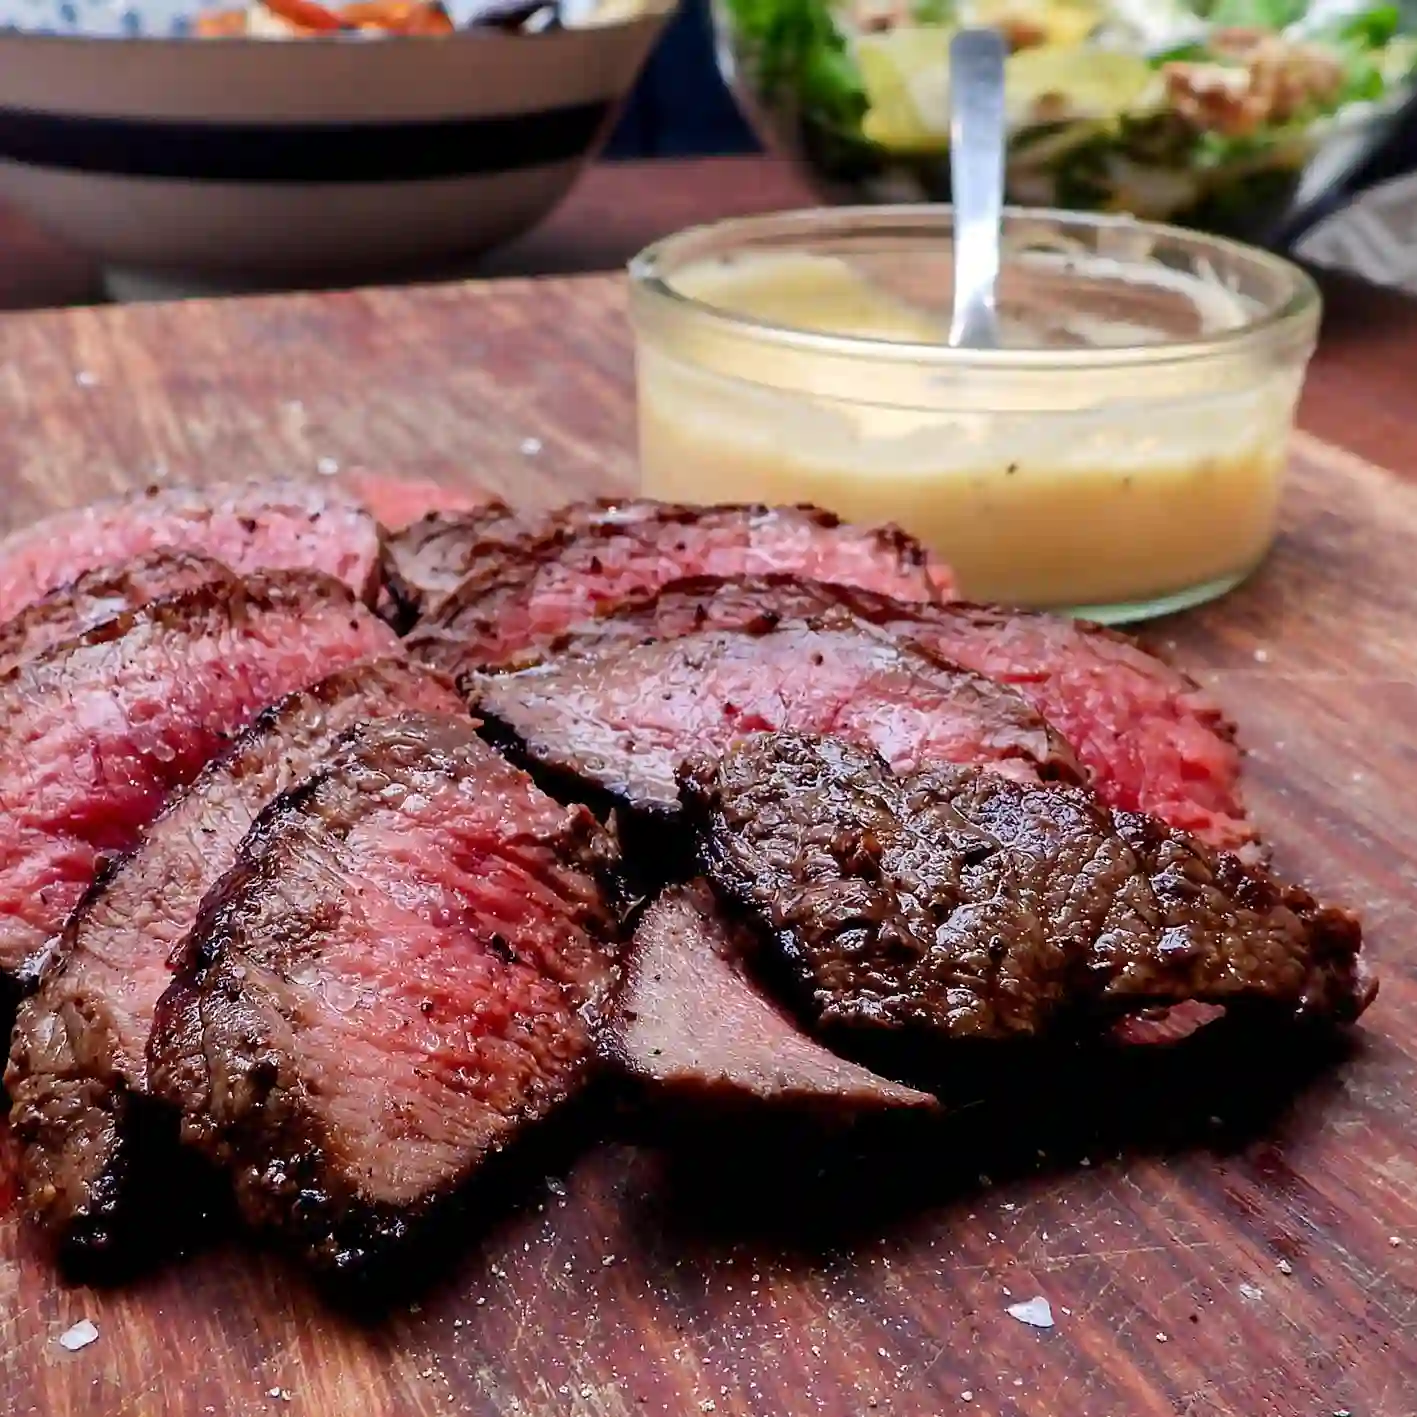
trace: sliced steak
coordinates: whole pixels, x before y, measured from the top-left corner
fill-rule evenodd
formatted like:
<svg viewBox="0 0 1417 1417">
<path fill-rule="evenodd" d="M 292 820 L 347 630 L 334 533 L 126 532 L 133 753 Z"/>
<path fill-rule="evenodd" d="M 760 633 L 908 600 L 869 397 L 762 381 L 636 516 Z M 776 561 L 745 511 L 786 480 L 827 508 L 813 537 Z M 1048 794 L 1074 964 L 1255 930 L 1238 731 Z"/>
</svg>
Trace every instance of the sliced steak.
<svg viewBox="0 0 1417 1417">
<path fill-rule="evenodd" d="M 199 587 L 131 611 L 0 675 L 0 973 L 22 988 L 34 985 L 58 930 L 107 858 L 129 851 L 171 793 L 187 785 L 261 706 L 344 665 L 391 652 L 399 645 L 392 632 L 335 580 L 310 572 L 281 572 Z"/>
<path fill-rule="evenodd" d="M 601 1050 L 624 1070 L 672 1097 L 715 1104 L 766 1104 L 822 1110 L 832 1114 L 937 1106 L 934 1096 L 900 1085 L 838 1057 L 808 1035 L 749 979 L 742 961 L 746 950 L 702 883 L 669 889 L 644 913 L 625 961 L 623 982 L 601 1038 Z"/>
<path fill-rule="evenodd" d="M 174 983 L 161 1001 L 150 1047 L 150 1086 L 183 1111 L 183 1136 L 230 1170 L 244 1215 L 255 1225 L 277 1228 L 316 1265 L 354 1272 L 396 1254 L 410 1232 L 492 1154 L 576 1089 L 588 1072 L 595 1026 L 615 977 L 616 921 L 598 878 L 606 846 L 588 812 L 560 807 L 478 739 L 469 724 L 448 718 L 409 717 L 360 728 L 330 766 L 268 807 L 248 836 L 235 866 L 204 902 Z"/>
<path fill-rule="evenodd" d="M 1084 788 L 1016 781 L 970 768 L 941 766 L 897 777 L 879 756 L 837 739 L 765 733 L 741 740 L 717 761 L 701 757 L 682 772 L 686 800 L 702 829 L 701 862 L 719 894 L 761 923 L 802 991 L 803 1005 L 824 1029 L 899 1032 L 925 1041 L 1020 1038 L 1101 1026 L 1122 1013 L 1186 1001 L 1255 1006 L 1302 1018 L 1351 1021 L 1374 993 L 1359 964 L 1360 930 L 1355 918 L 1143 816 L 1111 812 Z"/>
<path fill-rule="evenodd" d="M 740 734 L 783 728 L 833 733 L 878 749 L 901 771 L 934 761 L 984 762 L 1028 777 L 1077 777 L 1074 759 L 1044 721 L 1015 692 L 866 626 L 823 627 L 801 625 L 766 631 L 702 632 L 675 640 L 569 655 L 517 673 L 485 676 L 473 685 L 477 712 L 494 738 L 563 793 L 590 792 L 589 801 L 623 806 L 664 819 L 678 819 L 679 803 L 675 773 L 681 761 L 694 751 L 721 749 Z"/>
<path fill-rule="evenodd" d="M 352 467 L 342 471 L 337 483 L 371 511 L 382 527 L 394 531 L 406 529 L 417 520 L 434 513 L 446 515 L 465 513 L 482 504 L 484 499 L 468 489 L 454 487 L 433 478 L 376 472 L 366 468 Z"/>
<path fill-rule="evenodd" d="M 587 646 L 614 639 L 668 638 L 707 629 L 761 628 L 842 612 L 914 640 L 947 659 L 1015 688 L 1060 732 L 1076 752 L 1100 795 L 1112 806 L 1149 813 L 1218 847 L 1235 848 L 1254 836 L 1239 796 L 1240 759 L 1233 726 L 1206 690 L 1126 637 L 1097 625 L 1050 615 L 963 603 L 908 604 L 853 587 L 774 576 L 735 581 L 707 577 L 688 580 L 624 601 L 566 643 Z"/>
<path fill-rule="evenodd" d="M 370 604 L 377 590 L 381 536 L 374 518 L 363 506 L 324 487 L 291 481 L 216 484 L 205 488 L 152 488 L 55 515 L 19 530 L 0 541 L 0 621 L 9 619 L 25 606 L 95 568 L 116 565 L 147 552 L 165 548 L 206 553 L 240 573 L 269 569 L 311 569 L 333 575 Z"/>
<path fill-rule="evenodd" d="M 651 502 L 565 508 L 548 532 L 506 544 L 498 542 L 432 610 L 409 641 L 417 652 L 448 672 L 515 665 L 608 605 L 687 575 L 739 576 L 786 573 L 857 585 L 908 600 L 936 600 L 949 589 L 948 572 L 897 527 L 854 527 L 819 509 L 804 507 L 727 506 L 691 508 Z"/>
<path fill-rule="evenodd" d="M 399 622 L 407 629 L 431 605 L 455 589 L 474 567 L 484 566 L 521 540 L 542 529 L 543 516 L 518 514 L 503 502 L 497 500 L 464 512 L 432 511 L 385 537 L 384 572 L 387 587 L 396 606 Z"/>
<path fill-rule="evenodd" d="M 463 706 L 448 681 L 397 658 L 355 664 L 269 707 L 154 820 L 133 852 L 101 877 L 64 927 L 57 958 L 38 991 L 19 1008 L 5 1081 L 12 1101 L 11 1127 L 22 1149 L 20 1175 L 26 1207 L 70 1258 L 94 1260 L 123 1241 L 131 1193 L 148 1179 L 138 1173 L 142 1150 L 161 1151 L 145 1109 L 147 1086 L 146 1049 L 157 1001 L 172 979 L 168 958 L 189 932 L 207 889 L 233 864 L 241 841 L 265 804 L 315 771 L 338 736 L 358 723 L 412 710 L 460 715 Z"/>
<path fill-rule="evenodd" d="M 0 670 L 34 657 L 47 648 L 83 634 L 124 611 L 196 586 L 235 579 L 235 574 L 221 562 L 199 553 L 163 550 L 146 553 L 120 565 L 103 567 L 85 573 L 71 584 L 47 593 L 0 627 Z"/>
</svg>

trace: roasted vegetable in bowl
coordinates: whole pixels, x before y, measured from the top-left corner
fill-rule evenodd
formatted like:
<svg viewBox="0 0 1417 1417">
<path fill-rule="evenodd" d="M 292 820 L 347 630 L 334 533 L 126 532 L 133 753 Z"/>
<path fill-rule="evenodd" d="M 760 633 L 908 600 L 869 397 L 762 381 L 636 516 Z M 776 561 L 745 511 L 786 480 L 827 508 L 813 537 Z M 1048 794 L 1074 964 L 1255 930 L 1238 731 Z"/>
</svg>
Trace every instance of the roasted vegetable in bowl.
<svg viewBox="0 0 1417 1417">
<path fill-rule="evenodd" d="M 948 197 L 948 47 L 951 34 L 963 24 L 992 24 L 1007 37 L 1006 108 L 1011 129 L 1007 182 L 1011 199 L 1026 204 L 1114 211 L 1253 235 L 1271 227 L 1317 156 L 1391 115 L 1407 98 L 1417 66 L 1417 42 L 1398 7 L 1366 0 L 946 0 L 716 0 L 722 54 L 735 87 L 767 135 L 797 150 L 828 189 L 880 200 L 939 200 Z"/>
<path fill-rule="evenodd" d="M 247 0 L 241 6 L 200 11 L 191 23 L 191 33 L 198 38 L 241 38 L 286 39 L 318 37 L 447 36 L 461 29 L 494 29 L 514 33 L 532 34 L 559 27 L 585 27 L 631 21 L 651 12 L 650 0 L 459 0 L 455 5 L 441 0 L 313 0 Z"/>
</svg>

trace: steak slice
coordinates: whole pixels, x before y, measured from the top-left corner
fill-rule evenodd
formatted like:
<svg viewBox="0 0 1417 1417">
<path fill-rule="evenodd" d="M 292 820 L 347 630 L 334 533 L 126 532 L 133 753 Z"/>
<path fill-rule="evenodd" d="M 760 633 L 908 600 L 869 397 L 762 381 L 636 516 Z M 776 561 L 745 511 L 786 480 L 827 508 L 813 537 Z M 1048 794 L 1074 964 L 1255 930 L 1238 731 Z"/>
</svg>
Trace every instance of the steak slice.
<svg viewBox="0 0 1417 1417">
<path fill-rule="evenodd" d="M 606 845 L 588 812 L 560 807 L 477 738 L 470 723 L 412 715 L 358 728 L 331 764 L 266 809 L 244 843 L 236 865 L 204 902 L 174 983 L 160 1002 L 149 1051 L 151 1088 L 183 1111 L 183 1136 L 231 1171 L 239 1204 L 252 1224 L 278 1229 L 318 1267 L 350 1273 L 394 1256 L 410 1233 L 486 1159 L 573 1092 L 589 1073 L 593 1033 L 616 974 L 616 921 L 599 880 Z"/>
<path fill-rule="evenodd" d="M 69 585 L 53 590 L 24 608 L 0 628 L 0 670 L 37 656 L 45 649 L 83 634 L 122 612 L 193 587 L 234 579 L 235 573 L 219 561 L 199 553 L 159 549 L 139 556 L 118 566 L 101 567 L 84 573 Z"/>
<path fill-rule="evenodd" d="M 934 1096 L 893 1082 L 836 1055 L 807 1035 L 749 979 L 743 966 L 744 948 L 702 882 L 668 889 L 646 912 L 636 931 L 624 966 L 624 979 L 601 1037 L 601 1050 L 627 1072 L 672 1097 L 718 1104 L 768 1104 L 824 1110 L 834 1114 L 937 1106 Z"/>
<path fill-rule="evenodd" d="M 28 1210 L 71 1259 L 99 1259 L 128 1237 L 129 1202 L 150 1177 L 138 1173 L 144 1156 L 163 1152 L 144 1107 L 148 1097 L 146 1048 L 158 999 L 171 981 L 169 957 L 186 937 L 208 888 L 233 864 L 242 840 L 264 805 L 314 772 L 338 736 L 358 723 L 412 710 L 460 715 L 463 706 L 447 680 L 398 658 L 355 664 L 269 706 L 155 818 L 134 851 L 101 877 L 65 925 L 56 960 L 37 992 L 20 1006 L 5 1081 L 12 1100 L 11 1127 L 22 1149 L 19 1180 Z"/>
<path fill-rule="evenodd" d="M 384 574 L 387 587 L 396 606 L 399 623 L 408 629 L 430 605 L 455 589 L 473 568 L 487 564 L 511 546 L 542 529 L 544 518 L 540 515 L 522 516 L 499 499 L 465 512 L 432 511 L 385 537 Z"/>
<path fill-rule="evenodd" d="M 563 791 L 579 792 L 670 821 L 679 818 L 676 768 L 691 752 L 721 749 L 739 735 L 773 728 L 832 733 L 877 748 L 901 771 L 932 761 L 984 762 L 1029 777 L 1077 777 L 1075 765 L 1065 745 L 1017 693 L 868 627 L 799 625 L 757 633 L 705 631 L 675 640 L 568 655 L 520 672 L 483 677 L 473 687 L 476 709 L 493 738 Z"/>
<path fill-rule="evenodd" d="M 898 527 L 854 527 L 817 508 L 738 505 L 696 508 L 641 501 L 565 508 L 543 534 L 497 545 L 472 565 L 459 586 L 435 605 L 409 642 L 423 656 L 449 672 L 514 665 L 529 658 L 605 606 L 687 575 L 741 576 L 784 572 L 867 587 L 907 600 L 933 600 L 949 590 L 949 573 Z"/>
<path fill-rule="evenodd" d="M 340 667 L 397 649 L 397 637 L 339 583 L 315 572 L 277 572 L 202 586 L 131 611 L 0 675 L 0 973 L 24 991 L 36 983 L 57 932 L 107 858 L 129 851 L 170 794 L 187 785 L 261 706 Z"/>
<path fill-rule="evenodd" d="M 156 549 L 168 548 L 205 553 L 241 573 L 270 569 L 307 569 L 325 572 L 346 583 L 361 599 L 372 604 L 379 580 L 380 535 L 377 523 L 363 506 L 324 487 L 292 481 L 217 484 L 203 488 L 153 488 L 50 516 L 0 540 L 0 621 L 9 619 L 27 605 L 97 567 L 113 566 Z"/>
<path fill-rule="evenodd" d="M 795 734 L 762 734 L 737 742 L 719 761 L 699 758 L 682 772 L 686 800 L 701 828 L 701 862 L 719 894 L 762 924 L 801 990 L 808 1014 L 824 1029 L 900 1032 L 926 1041 L 1023 1038 L 1106 1025 L 1122 1013 L 1189 1001 L 1260 1007 L 1299 1018 L 1351 1021 L 1374 994 L 1359 964 L 1360 931 L 1356 918 L 1145 817 L 1108 811 L 1092 793 L 1076 787 L 1015 781 L 971 768 L 940 766 L 897 777 L 879 756 L 843 741 Z"/>
<path fill-rule="evenodd" d="M 690 578 L 610 607 L 605 616 L 565 642 L 586 647 L 617 639 L 671 638 L 705 629 L 760 629 L 843 612 L 917 642 L 945 658 L 1015 688 L 1043 715 L 1072 746 L 1100 795 L 1110 806 L 1149 813 L 1218 847 L 1237 848 L 1255 837 L 1239 795 L 1240 759 L 1234 728 L 1213 698 L 1194 681 L 1141 648 L 1133 639 L 1097 625 L 1051 615 L 957 602 L 907 604 L 854 587 L 774 576 L 735 580 Z"/>
<path fill-rule="evenodd" d="M 467 512 L 483 504 L 485 499 L 468 489 L 450 486 L 434 478 L 377 472 L 368 468 L 352 467 L 341 472 L 339 483 L 373 514 L 383 528 L 393 531 L 403 531 L 416 521 L 433 513 L 450 514 Z"/>
</svg>

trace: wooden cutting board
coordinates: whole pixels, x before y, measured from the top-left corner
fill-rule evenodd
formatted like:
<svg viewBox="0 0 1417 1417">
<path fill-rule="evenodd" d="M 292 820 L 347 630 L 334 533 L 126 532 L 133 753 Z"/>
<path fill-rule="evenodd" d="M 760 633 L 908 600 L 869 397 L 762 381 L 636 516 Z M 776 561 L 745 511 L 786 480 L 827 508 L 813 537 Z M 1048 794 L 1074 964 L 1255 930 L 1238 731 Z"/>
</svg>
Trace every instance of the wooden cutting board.
<svg viewBox="0 0 1417 1417">
<path fill-rule="evenodd" d="M 602 1141 L 526 1178 L 520 1205 L 484 1205 L 433 1287 L 378 1321 L 354 1320 L 315 1294 L 296 1268 L 236 1237 L 119 1290 L 66 1289 L 11 1214 L 0 1220 L 0 1411 L 17 1416 L 300 1413 L 313 1417 L 504 1414 L 913 1417 L 943 1413 L 1410 1417 L 1417 1412 L 1417 549 L 1417 464 L 1390 470 L 1301 435 L 1280 547 L 1263 572 L 1227 601 L 1158 629 L 1180 662 L 1214 686 L 1243 728 L 1253 804 L 1283 867 L 1363 912 L 1384 988 L 1348 1050 L 1268 1048 L 1077 1078 L 1040 1077 L 937 1137 L 883 1140 L 874 1165 L 850 1150 L 783 1157 L 748 1135 L 653 1145 L 633 1117 L 607 1117 Z M 8 523 L 146 481 L 295 473 L 342 478 L 359 464 L 534 503 L 632 486 L 633 419 L 627 343 L 617 282 L 597 279 L 31 315 L 0 322 L 0 483 Z M 1056 1326 L 1028 1328 L 1007 1307 L 1043 1295 Z M 97 1325 L 97 1341 L 71 1354 L 56 1339 L 81 1318 Z"/>
</svg>

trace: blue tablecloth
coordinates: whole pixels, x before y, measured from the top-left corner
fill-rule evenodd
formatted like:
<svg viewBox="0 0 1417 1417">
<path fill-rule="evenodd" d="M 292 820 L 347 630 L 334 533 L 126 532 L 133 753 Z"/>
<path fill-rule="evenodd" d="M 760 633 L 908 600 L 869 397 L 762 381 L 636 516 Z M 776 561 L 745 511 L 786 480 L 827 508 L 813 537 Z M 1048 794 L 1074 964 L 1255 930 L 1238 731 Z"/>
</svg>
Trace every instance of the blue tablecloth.
<svg viewBox="0 0 1417 1417">
<path fill-rule="evenodd" d="M 757 151 L 758 145 L 734 105 L 715 67 L 707 0 L 681 0 L 681 7 L 668 26 L 613 135 L 606 154 L 610 157 L 637 158 L 733 154 Z"/>
</svg>

